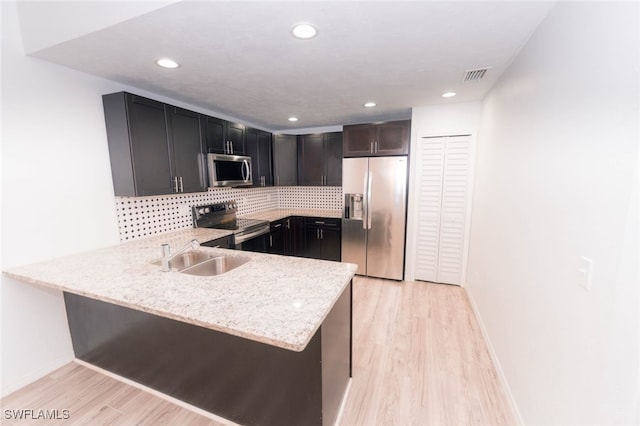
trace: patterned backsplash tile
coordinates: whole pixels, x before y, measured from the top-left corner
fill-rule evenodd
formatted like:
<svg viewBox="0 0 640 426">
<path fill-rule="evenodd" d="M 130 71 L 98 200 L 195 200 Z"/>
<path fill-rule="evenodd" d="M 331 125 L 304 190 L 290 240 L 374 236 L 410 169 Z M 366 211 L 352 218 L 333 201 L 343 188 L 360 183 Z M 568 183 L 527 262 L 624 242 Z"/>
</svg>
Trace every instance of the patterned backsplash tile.
<svg viewBox="0 0 640 426">
<path fill-rule="evenodd" d="M 266 188 L 210 188 L 208 192 L 140 197 L 115 197 L 115 203 L 118 221 L 120 241 L 126 241 L 179 229 L 193 227 L 191 206 L 236 200 L 238 206 L 238 215 L 244 215 L 278 208 L 325 209 L 334 210 L 342 208 L 342 187 L 268 187 Z"/>
</svg>

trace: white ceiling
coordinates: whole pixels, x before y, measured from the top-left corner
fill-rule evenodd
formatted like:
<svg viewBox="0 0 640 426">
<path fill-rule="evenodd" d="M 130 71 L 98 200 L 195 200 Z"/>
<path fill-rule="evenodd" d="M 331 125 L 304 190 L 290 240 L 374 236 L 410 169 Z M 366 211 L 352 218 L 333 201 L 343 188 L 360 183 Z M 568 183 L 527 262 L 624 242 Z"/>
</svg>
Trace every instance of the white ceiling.
<svg viewBox="0 0 640 426">
<path fill-rule="evenodd" d="M 69 26 L 69 19 L 85 24 L 61 42 L 45 33 L 54 31 L 57 20 L 50 19 L 54 2 L 45 2 L 46 8 L 34 3 L 21 16 L 23 39 L 34 40 L 26 32 L 40 32 L 40 40 L 48 39 L 56 43 L 47 47 L 38 44 L 34 56 L 187 103 L 275 131 L 408 118 L 412 107 L 432 104 L 480 100 L 504 70 L 553 5 L 549 2 L 494 2 L 370 1 L 270 2 L 215 1 L 205 2 L 180 1 L 174 4 L 143 8 L 129 14 L 125 10 L 131 2 L 94 2 L 91 10 L 81 7 L 82 2 L 63 2 L 66 19 L 60 19 L 59 26 Z M 310 40 L 296 40 L 290 34 L 291 25 L 301 21 L 313 23 L 319 30 L 318 36 Z M 465 70 L 490 67 L 483 81 L 462 83 Z M 160 57 L 172 57 L 182 65 L 174 70 L 160 69 L 153 61 Z M 112 12 L 122 7 L 122 13 L 112 13 L 93 29 L 87 24 L 106 7 Z M 448 90 L 458 91 L 456 98 L 444 99 L 439 95 Z M 38 16 L 49 23 L 47 28 L 33 24 Z M 367 110 L 361 105 L 371 99 L 379 105 Z M 296 124 L 286 121 L 291 114 L 300 118 Z"/>
</svg>

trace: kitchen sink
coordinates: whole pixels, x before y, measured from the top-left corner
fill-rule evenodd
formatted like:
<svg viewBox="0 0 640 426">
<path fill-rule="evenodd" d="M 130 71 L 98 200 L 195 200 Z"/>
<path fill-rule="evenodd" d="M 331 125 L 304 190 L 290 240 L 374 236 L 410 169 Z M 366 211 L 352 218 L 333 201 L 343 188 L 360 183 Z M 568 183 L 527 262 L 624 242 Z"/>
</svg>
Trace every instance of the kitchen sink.
<svg viewBox="0 0 640 426">
<path fill-rule="evenodd" d="M 202 262 L 213 258 L 219 256 L 219 255 L 198 251 L 188 251 L 180 254 L 171 259 L 169 263 L 170 268 L 181 270 L 193 266 Z M 161 260 L 157 261 L 152 264 L 158 265 L 162 265 Z"/>
<path fill-rule="evenodd" d="M 238 267 L 248 262 L 250 258 L 242 256 L 217 256 L 199 263 L 193 266 L 191 266 L 180 271 L 182 273 L 201 276 L 212 276 L 222 274 Z"/>
<path fill-rule="evenodd" d="M 190 251 L 180 254 L 171 259 L 169 263 L 170 268 L 175 269 L 179 272 L 192 275 L 205 276 L 212 276 L 222 274 L 238 267 L 248 262 L 250 258 L 243 256 L 221 256 L 217 254 L 208 253 L 200 251 Z M 163 263 L 159 260 L 151 263 L 159 266 Z"/>
</svg>

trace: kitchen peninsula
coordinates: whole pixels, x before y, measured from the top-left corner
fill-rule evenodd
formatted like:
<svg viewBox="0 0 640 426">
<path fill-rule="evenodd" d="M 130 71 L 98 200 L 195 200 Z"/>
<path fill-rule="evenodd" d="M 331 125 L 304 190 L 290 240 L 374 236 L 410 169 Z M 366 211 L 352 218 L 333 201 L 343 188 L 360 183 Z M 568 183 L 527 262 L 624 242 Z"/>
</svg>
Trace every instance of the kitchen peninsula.
<svg viewBox="0 0 640 426">
<path fill-rule="evenodd" d="M 76 358 L 158 390 L 227 419 L 243 424 L 309 424 L 326 425 L 335 423 L 351 374 L 351 281 L 355 272 L 355 265 L 311 259 L 203 247 L 197 250 L 231 257 L 242 256 L 251 259 L 246 263 L 221 275 L 203 277 L 165 271 L 151 263 L 160 259 L 160 244 L 167 243 L 176 250 L 192 239 L 207 241 L 228 235 L 230 231 L 197 228 L 181 230 L 84 253 L 4 271 L 6 275 L 19 280 L 55 288 L 64 291 L 68 319 Z"/>
</svg>

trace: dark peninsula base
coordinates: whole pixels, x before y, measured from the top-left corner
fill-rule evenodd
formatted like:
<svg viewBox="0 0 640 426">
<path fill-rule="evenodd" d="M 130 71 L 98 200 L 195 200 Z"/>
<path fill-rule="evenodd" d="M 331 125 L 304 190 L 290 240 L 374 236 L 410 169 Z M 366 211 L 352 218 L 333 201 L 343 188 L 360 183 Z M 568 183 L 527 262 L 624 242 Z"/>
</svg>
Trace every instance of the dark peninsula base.
<svg viewBox="0 0 640 426">
<path fill-rule="evenodd" d="M 220 416 L 244 425 L 334 425 L 351 373 L 351 320 L 352 288 L 350 283 L 303 352 L 295 352 L 170 319 L 69 293 L 64 294 L 74 351 L 77 358 L 152 388 Z"/>
</svg>

